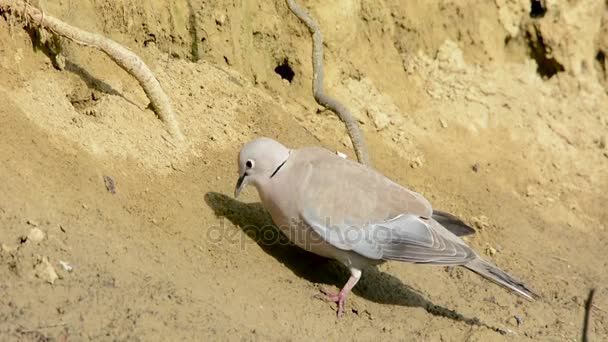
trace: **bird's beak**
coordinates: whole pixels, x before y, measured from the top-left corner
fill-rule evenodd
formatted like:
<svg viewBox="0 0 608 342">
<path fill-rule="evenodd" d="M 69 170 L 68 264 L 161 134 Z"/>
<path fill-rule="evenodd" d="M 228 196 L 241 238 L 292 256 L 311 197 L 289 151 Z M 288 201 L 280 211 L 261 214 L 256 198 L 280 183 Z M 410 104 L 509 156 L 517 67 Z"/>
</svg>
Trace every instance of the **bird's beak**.
<svg viewBox="0 0 608 342">
<path fill-rule="evenodd" d="M 246 178 L 247 174 L 248 173 L 243 173 L 239 178 L 236 185 L 234 194 L 235 198 L 237 198 L 242 190 L 247 184 L 248 183 L 248 179 Z"/>
</svg>

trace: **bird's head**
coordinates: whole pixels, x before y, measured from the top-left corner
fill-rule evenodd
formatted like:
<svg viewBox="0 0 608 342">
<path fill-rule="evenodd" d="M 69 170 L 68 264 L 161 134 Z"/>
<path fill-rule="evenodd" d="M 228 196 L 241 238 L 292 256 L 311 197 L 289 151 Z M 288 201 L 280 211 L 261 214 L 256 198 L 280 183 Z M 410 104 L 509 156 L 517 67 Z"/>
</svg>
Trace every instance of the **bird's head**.
<svg viewBox="0 0 608 342">
<path fill-rule="evenodd" d="M 235 197 L 237 197 L 244 188 L 250 183 L 258 188 L 276 174 L 288 159 L 291 152 L 289 149 L 273 139 L 263 137 L 252 140 L 243 146 L 238 156 L 239 176 L 235 189 Z"/>
</svg>

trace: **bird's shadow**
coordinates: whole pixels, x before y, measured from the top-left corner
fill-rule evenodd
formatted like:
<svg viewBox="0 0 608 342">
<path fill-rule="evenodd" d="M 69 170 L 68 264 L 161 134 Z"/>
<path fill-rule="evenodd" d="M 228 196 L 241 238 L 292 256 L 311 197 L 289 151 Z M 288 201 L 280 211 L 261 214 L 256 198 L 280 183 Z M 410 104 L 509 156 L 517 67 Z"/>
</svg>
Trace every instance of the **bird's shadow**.
<svg viewBox="0 0 608 342">
<path fill-rule="evenodd" d="M 306 279 L 311 282 L 333 285 L 340 288 L 345 284 L 349 276 L 345 268 L 336 262 L 305 251 L 291 244 L 273 223 L 271 217 L 264 209 L 260 203 L 244 203 L 222 194 L 214 192 L 210 192 L 205 195 L 205 201 L 214 211 L 216 216 L 229 220 L 233 225 L 242 229 L 245 234 L 259 245 L 261 249 L 285 265 L 298 276 Z M 421 307 L 431 314 L 452 319 L 471 325 L 484 326 L 498 331 L 499 329 L 484 324 L 479 319 L 466 317 L 455 311 L 432 303 L 419 293 L 407 285 L 403 284 L 399 279 L 374 267 L 364 270 L 364 275 L 353 291 L 360 296 L 377 303 L 399 305 L 411 307 Z"/>
</svg>

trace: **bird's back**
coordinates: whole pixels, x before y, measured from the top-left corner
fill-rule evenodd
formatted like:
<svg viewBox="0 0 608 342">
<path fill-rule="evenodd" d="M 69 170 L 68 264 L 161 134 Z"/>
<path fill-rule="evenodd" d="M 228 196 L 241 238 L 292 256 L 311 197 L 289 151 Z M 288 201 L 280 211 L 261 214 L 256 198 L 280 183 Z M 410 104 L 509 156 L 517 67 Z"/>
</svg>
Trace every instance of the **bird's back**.
<svg viewBox="0 0 608 342">
<path fill-rule="evenodd" d="M 308 147 L 294 151 L 290 159 L 290 171 L 298 184 L 292 190 L 299 192 L 294 197 L 298 198 L 300 207 L 312 207 L 322 218 L 330 221 L 335 224 L 346 223 L 354 225 L 382 222 L 403 214 L 412 214 L 424 217 L 432 217 L 432 208 L 428 201 L 419 194 L 409 190 L 392 181 L 373 169 L 348 159 L 342 158 L 325 149 L 316 147 Z"/>
</svg>

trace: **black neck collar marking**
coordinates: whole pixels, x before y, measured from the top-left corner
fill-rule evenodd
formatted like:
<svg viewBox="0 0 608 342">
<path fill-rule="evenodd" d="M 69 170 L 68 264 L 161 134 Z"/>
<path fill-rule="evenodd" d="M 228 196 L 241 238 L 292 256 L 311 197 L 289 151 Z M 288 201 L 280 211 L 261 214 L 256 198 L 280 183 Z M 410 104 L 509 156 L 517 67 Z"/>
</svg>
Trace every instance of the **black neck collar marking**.
<svg viewBox="0 0 608 342">
<path fill-rule="evenodd" d="M 288 156 L 274 171 L 269 178 L 273 178 L 278 172 L 285 164 L 289 158 L 291 151 Z"/>
</svg>

